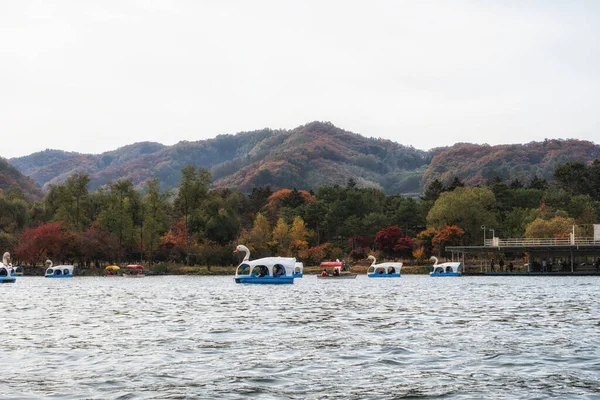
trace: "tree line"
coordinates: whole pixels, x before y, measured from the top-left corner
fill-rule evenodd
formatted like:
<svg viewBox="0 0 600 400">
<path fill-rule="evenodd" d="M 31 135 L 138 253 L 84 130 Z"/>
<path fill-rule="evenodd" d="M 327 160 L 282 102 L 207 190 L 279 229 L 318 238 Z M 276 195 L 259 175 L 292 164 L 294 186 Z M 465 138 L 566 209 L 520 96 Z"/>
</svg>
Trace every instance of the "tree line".
<svg viewBox="0 0 600 400">
<path fill-rule="evenodd" d="M 173 262 L 190 265 L 233 265 L 239 262 L 233 251 L 238 242 L 250 248 L 254 257 L 273 255 L 297 257 L 308 265 L 334 258 L 360 260 L 373 253 L 379 258 L 423 261 L 431 255 L 443 255 L 446 245 L 482 245 L 484 238 L 483 226 L 499 237 L 567 237 L 575 224 L 578 236 L 591 236 L 592 224 L 597 223 L 600 212 L 600 159 L 590 164 L 571 162 L 556 167 L 551 182 L 533 176 L 528 183 L 515 180 L 507 182 L 497 177 L 484 186 L 466 187 L 457 177 L 446 184 L 434 179 L 418 198 L 386 194 L 374 188 L 359 188 L 352 178 L 345 185 L 324 186 L 315 191 L 288 189 L 272 191 L 269 186 L 256 187 L 248 194 L 226 189 L 210 189 L 211 177 L 209 170 L 188 166 L 182 169 L 182 177 L 177 187 L 162 191 L 158 179 L 147 180 L 143 190 L 135 190 L 131 180 L 120 180 L 93 191 L 88 190 L 90 179 L 86 174 L 74 174 L 61 184 L 51 185 L 41 202 L 29 202 L 20 190 L 14 187 L 0 192 L 0 249 L 11 252 L 13 259 L 22 264 L 41 265 L 48 258 L 58 261 L 98 267 L 105 264 Z"/>
</svg>

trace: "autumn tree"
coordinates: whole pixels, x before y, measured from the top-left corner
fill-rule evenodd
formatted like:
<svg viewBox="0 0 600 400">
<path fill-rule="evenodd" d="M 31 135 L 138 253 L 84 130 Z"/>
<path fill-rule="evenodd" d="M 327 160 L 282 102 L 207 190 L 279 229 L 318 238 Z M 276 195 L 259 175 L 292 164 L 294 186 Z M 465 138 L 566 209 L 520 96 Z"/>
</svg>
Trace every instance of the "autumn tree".
<svg viewBox="0 0 600 400">
<path fill-rule="evenodd" d="M 169 230 L 160 238 L 161 244 L 170 254 L 170 258 L 174 259 L 181 262 L 187 261 L 188 257 L 188 248 L 195 247 L 195 243 L 191 243 L 189 242 L 184 221 L 178 221 L 169 227 Z"/>
<path fill-rule="evenodd" d="M 380 249 L 386 256 L 393 257 L 397 252 L 395 248 L 398 242 L 401 238 L 405 237 L 405 234 L 400 230 L 398 226 L 389 226 L 376 233 L 375 242 L 378 249 Z"/>
<path fill-rule="evenodd" d="M 273 238 L 273 248 L 276 254 L 282 256 L 287 256 L 288 251 L 290 246 L 291 240 L 290 230 L 288 225 L 283 218 L 280 218 L 277 223 L 277 224 L 273 230 L 272 236 Z"/>
<path fill-rule="evenodd" d="M 258 213 L 255 218 L 253 226 L 247 236 L 249 243 L 246 244 L 251 250 L 259 256 L 269 255 L 268 244 L 271 240 L 271 229 L 268 221 L 262 213 Z"/>
<path fill-rule="evenodd" d="M 465 232 L 465 238 L 468 243 L 473 243 L 478 241 L 479 237 L 480 227 L 484 225 L 489 227 L 493 226 L 497 226 L 496 217 L 496 201 L 493 192 L 488 188 L 483 188 L 477 187 L 471 188 L 459 187 L 450 192 L 444 192 L 436 202 L 427 216 L 427 222 L 429 226 L 440 229 L 448 225 L 455 225 L 462 228 Z"/>
<path fill-rule="evenodd" d="M 433 239 L 438 231 L 434 228 L 429 228 L 417 234 L 417 239 L 419 244 L 423 249 L 424 255 L 427 256 L 434 254 L 434 244 Z"/>
<path fill-rule="evenodd" d="M 417 243 L 415 239 L 407 236 L 401 236 L 397 241 L 393 249 L 395 253 L 402 257 L 408 258 L 412 258 L 413 250 L 417 247 Z"/>
<path fill-rule="evenodd" d="M 77 245 L 80 250 L 81 257 L 86 264 L 92 263 L 97 267 L 99 267 L 102 260 L 107 261 L 113 261 L 115 256 L 118 252 L 117 240 L 116 236 L 100 228 L 97 223 L 93 223 L 88 229 L 77 236 Z"/>
<path fill-rule="evenodd" d="M 569 233 L 571 233 L 575 222 L 572 218 L 567 218 L 558 216 L 547 220 L 539 218 L 527 225 L 525 232 L 525 238 L 554 238 L 569 237 Z"/>
<path fill-rule="evenodd" d="M 437 231 L 432 240 L 433 244 L 438 246 L 438 248 L 441 252 L 446 246 L 456 246 L 462 244 L 462 239 L 464 235 L 464 230 L 457 226 L 446 226 Z"/>
<path fill-rule="evenodd" d="M 69 251 L 68 246 L 73 243 L 73 234 L 65 229 L 62 222 L 44 224 L 34 228 L 27 229 L 20 235 L 16 252 L 18 259 L 31 264 L 43 263 L 47 258 L 56 259 L 62 259 Z"/>
<path fill-rule="evenodd" d="M 311 234 L 306 227 L 304 220 L 298 216 L 294 218 L 290 232 L 290 249 L 293 255 L 297 255 L 299 251 L 300 251 L 308 247 L 308 240 Z"/>
</svg>

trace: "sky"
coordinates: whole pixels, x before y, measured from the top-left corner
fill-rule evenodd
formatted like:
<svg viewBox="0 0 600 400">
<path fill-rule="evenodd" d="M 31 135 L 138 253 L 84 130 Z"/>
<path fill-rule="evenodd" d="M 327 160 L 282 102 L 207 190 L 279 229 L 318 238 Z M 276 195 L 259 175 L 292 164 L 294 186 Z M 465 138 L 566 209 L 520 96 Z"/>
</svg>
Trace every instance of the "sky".
<svg viewBox="0 0 600 400">
<path fill-rule="evenodd" d="M 261 0 L 146 0 L 60 1 L 0 0 L 0 157 L 13 158 L 50 148 L 96 154 L 145 140 L 171 145 L 183 140 L 193 141 L 264 128 L 291 129 L 312 121 L 328 121 L 343 129 L 369 137 L 379 137 L 424 150 L 460 142 L 498 144 L 574 138 L 600 143 L 600 2 L 592 0 L 567 1 L 507 0 L 500 1 L 328 0 L 277 1 Z"/>
</svg>

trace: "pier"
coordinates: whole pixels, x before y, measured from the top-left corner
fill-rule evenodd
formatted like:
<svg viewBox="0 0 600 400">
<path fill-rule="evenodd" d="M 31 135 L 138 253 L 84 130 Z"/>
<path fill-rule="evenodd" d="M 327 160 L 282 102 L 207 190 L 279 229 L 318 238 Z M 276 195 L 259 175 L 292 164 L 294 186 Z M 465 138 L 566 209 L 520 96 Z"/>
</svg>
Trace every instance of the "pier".
<svg viewBox="0 0 600 400">
<path fill-rule="evenodd" d="M 451 253 L 452 260 L 462 261 L 464 266 L 465 274 L 506 275 L 557 275 L 561 276 L 570 275 L 600 275 L 600 239 L 589 237 L 576 238 L 572 233 L 568 238 L 528 238 L 504 239 L 497 237 L 485 240 L 483 246 L 446 246 L 445 251 Z M 500 272 L 498 263 L 501 258 L 506 263 Z M 491 259 L 495 259 L 495 271 L 491 271 Z M 515 267 L 511 273 L 507 265 L 512 262 Z"/>
</svg>

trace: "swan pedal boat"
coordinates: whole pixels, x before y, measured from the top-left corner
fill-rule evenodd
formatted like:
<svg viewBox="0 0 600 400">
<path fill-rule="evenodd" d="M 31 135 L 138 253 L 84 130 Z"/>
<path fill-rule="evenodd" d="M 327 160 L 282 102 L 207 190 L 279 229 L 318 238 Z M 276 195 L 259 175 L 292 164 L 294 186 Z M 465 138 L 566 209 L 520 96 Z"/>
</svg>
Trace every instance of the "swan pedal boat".
<svg viewBox="0 0 600 400">
<path fill-rule="evenodd" d="M 73 275 L 74 265 L 63 265 L 53 266 L 52 260 L 47 260 L 45 264 L 49 265 L 45 272 L 45 278 L 71 278 L 75 275 Z"/>
<path fill-rule="evenodd" d="M 0 266 L 0 283 L 16 283 L 16 278 L 13 274 L 14 270 L 10 261 L 10 253 L 6 251 L 3 255 L 2 263 Z"/>
<path fill-rule="evenodd" d="M 337 260 L 335 261 L 323 262 L 319 265 L 325 270 L 322 273 L 317 275 L 317 279 L 354 279 L 358 276 L 355 273 L 345 272 L 347 267 L 344 262 Z M 326 267 L 333 267 L 335 273 L 331 274 L 326 272 Z"/>
<path fill-rule="evenodd" d="M 462 262 L 447 262 L 438 264 L 438 259 L 435 257 L 431 257 L 431 260 L 434 261 L 433 268 L 432 272 L 430 272 L 430 277 L 458 277 L 462 276 L 462 271 L 463 267 Z"/>
<path fill-rule="evenodd" d="M 235 283 L 252 284 L 293 284 L 295 278 L 299 278 L 303 276 L 303 264 L 295 261 L 297 259 L 290 257 L 268 257 L 249 261 L 250 253 L 248 248 L 242 245 L 237 245 L 235 252 L 246 252 L 242 263 L 237 267 L 234 279 Z"/>
<path fill-rule="evenodd" d="M 367 276 L 370 278 L 399 278 L 401 275 L 401 269 L 404 263 L 391 262 L 387 262 L 376 264 L 376 258 L 371 255 L 367 258 L 373 262 L 367 270 Z"/>
</svg>

